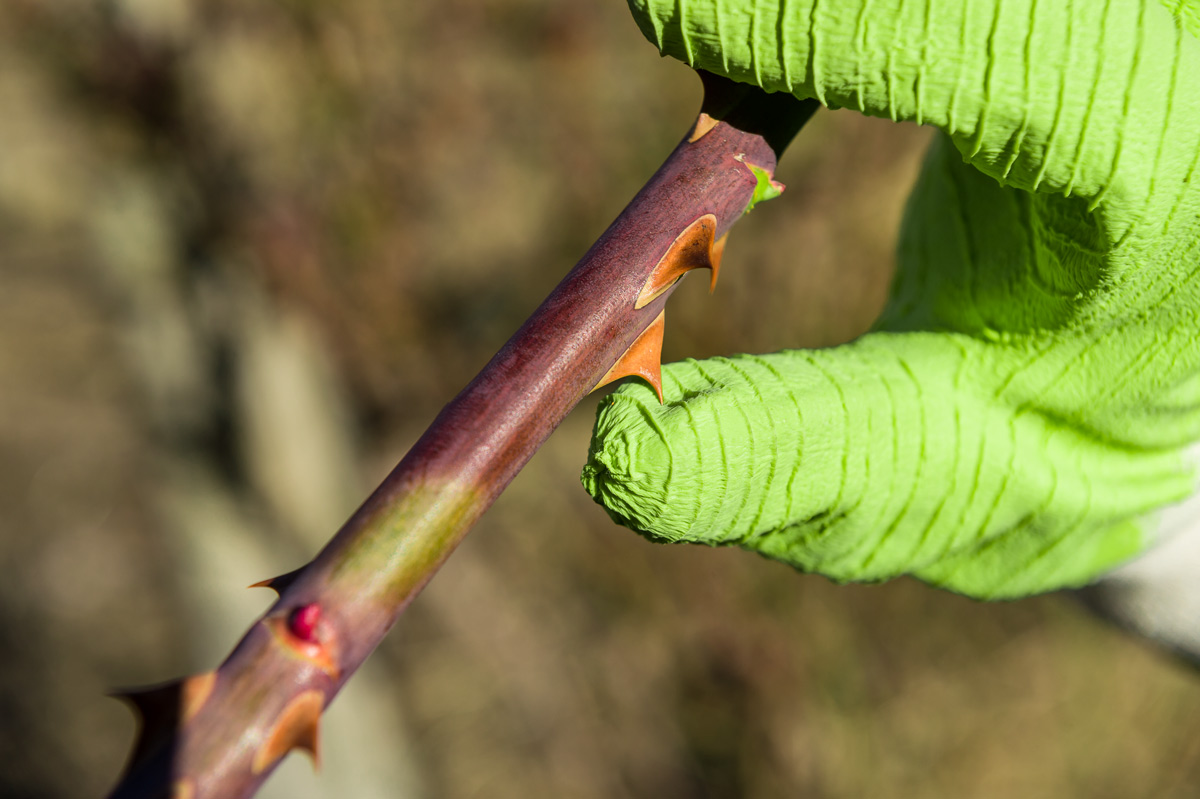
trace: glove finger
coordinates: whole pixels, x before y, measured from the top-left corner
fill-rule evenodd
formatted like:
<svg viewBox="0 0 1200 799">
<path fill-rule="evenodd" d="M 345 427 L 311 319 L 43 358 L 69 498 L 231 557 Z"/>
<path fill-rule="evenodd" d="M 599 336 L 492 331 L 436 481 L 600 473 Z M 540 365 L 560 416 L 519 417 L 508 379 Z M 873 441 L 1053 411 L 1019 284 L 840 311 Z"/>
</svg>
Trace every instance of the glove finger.
<svg viewBox="0 0 1200 799">
<path fill-rule="evenodd" d="M 995 399 L 989 347 L 967 337 L 919 333 L 877 333 L 836 349 L 684 362 L 664 367 L 665 404 L 643 385 L 627 384 L 602 402 L 582 481 L 616 521 L 658 540 L 735 544 L 837 580 L 880 580 L 908 573 L 944 587 L 982 598 L 1015 596 L 1082 584 L 1138 552 L 1145 544 L 1139 515 L 1188 495 L 1194 485 L 1186 466 L 1175 452 L 1136 452 L 1095 439 L 1035 410 L 1017 411 Z"/>
</svg>

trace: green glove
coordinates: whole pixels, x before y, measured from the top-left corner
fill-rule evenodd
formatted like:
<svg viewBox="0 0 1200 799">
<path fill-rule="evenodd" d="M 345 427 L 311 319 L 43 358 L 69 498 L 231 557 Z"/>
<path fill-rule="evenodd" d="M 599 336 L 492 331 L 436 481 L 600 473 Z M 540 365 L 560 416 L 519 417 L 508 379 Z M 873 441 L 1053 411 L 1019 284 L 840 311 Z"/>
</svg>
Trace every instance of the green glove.
<svg viewBox="0 0 1200 799">
<path fill-rule="evenodd" d="M 868 114 L 925 123 L 941 128 L 911 200 L 899 249 L 900 270 L 877 331 L 840 348 L 678 363 L 663 369 L 664 405 L 646 385 L 628 383 L 602 402 L 582 482 L 614 519 L 658 540 L 738 545 L 839 581 L 887 579 L 904 573 L 980 599 L 1014 597 L 1087 583 L 1153 544 L 1158 528 L 1155 511 L 1196 491 L 1196 461 L 1186 450 L 1200 435 L 1200 3 L 1195 0 L 974 0 L 630 0 L 638 23 L 663 52 L 706 70 Z"/>
</svg>

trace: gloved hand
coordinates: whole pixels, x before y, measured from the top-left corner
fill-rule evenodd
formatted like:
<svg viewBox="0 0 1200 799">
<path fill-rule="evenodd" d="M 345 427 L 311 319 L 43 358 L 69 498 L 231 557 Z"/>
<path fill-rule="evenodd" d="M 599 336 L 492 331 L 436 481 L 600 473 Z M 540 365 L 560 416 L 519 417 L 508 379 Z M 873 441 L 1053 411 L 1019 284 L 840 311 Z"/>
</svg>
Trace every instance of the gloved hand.
<svg viewBox="0 0 1200 799">
<path fill-rule="evenodd" d="M 926 123 L 941 128 L 910 202 L 899 247 L 899 271 L 878 330 L 844 347 L 672 364 L 663 369 L 664 405 L 647 386 L 630 382 L 602 402 L 582 482 L 613 518 L 655 539 L 738 545 L 836 580 L 883 580 L 903 573 L 976 598 L 1009 598 L 1085 583 L 1147 549 L 1162 532 L 1157 510 L 1191 496 L 1198 485 L 1193 445 L 1200 436 L 1200 4 L 1197 0 L 975 0 L 629 0 L 639 26 L 662 51 L 701 69 L 873 115 Z"/>
</svg>

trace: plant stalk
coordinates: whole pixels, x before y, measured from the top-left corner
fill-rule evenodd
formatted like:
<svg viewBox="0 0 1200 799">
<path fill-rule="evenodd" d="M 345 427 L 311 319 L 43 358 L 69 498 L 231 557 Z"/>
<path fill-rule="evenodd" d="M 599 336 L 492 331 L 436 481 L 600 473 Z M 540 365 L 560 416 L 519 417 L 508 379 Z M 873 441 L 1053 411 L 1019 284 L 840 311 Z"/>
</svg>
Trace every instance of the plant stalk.
<svg viewBox="0 0 1200 799">
<path fill-rule="evenodd" d="M 467 532 L 568 413 L 638 343 L 652 333 L 676 282 L 636 308 L 657 269 L 680 256 L 680 243 L 704 216 L 712 215 L 700 244 L 720 239 L 762 193 L 763 175 L 773 175 L 777 158 L 817 105 L 702 74 L 706 96 L 697 123 L 645 186 L 519 330 L 466 388 L 444 408 L 418 442 L 309 565 L 267 583 L 281 594 L 277 601 L 249 630 L 217 670 L 129 697 L 145 716 L 142 734 L 126 773 L 111 795 L 115 799 L 162 796 L 231 799 L 251 796 L 290 749 L 304 748 L 316 753 L 319 715 Z"/>
</svg>

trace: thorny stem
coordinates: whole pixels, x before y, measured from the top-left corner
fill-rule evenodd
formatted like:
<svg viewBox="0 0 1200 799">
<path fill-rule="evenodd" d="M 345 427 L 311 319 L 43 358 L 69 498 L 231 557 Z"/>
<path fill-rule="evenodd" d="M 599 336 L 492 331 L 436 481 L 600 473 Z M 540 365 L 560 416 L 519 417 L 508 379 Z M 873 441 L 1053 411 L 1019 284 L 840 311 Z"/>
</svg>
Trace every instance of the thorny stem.
<svg viewBox="0 0 1200 799">
<path fill-rule="evenodd" d="M 128 769 L 111 797 L 250 797 L 288 751 L 299 746 L 316 754 L 318 717 L 464 535 L 579 400 L 600 383 L 630 373 L 657 379 L 662 311 L 680 272 L 702 264 L 716 269 L 722 238 L 754 199 L 759 173 L 773 174 L 778 156 L 817 105 L 702 74 L 706 96 L 698 122 L 641 191 L 506 345 L 441 413 L 400 463 L 309 565 L 267 583 L 280 592 L 277 602 L 252 626 L 219 669 L 130 697 L 143 712 L 145 725 Z"/>
</svg>

